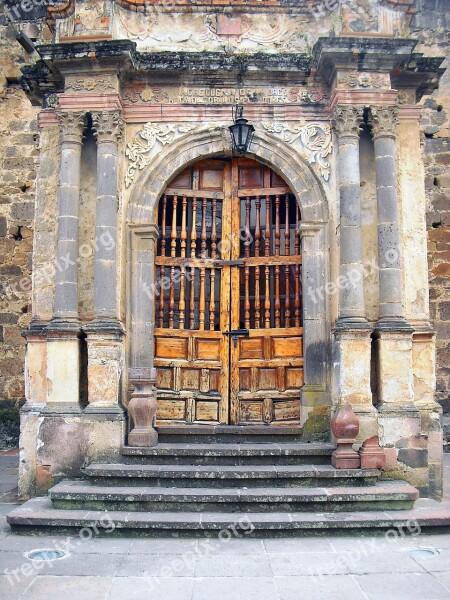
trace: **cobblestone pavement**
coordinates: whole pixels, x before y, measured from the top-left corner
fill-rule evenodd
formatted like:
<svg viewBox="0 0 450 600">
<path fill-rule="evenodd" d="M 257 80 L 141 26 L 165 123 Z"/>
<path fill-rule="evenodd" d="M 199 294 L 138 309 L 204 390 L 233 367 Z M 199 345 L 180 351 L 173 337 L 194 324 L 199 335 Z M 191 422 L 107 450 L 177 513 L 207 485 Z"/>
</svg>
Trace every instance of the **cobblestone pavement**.
<svg viewBox="0 0 450 600">
<path fill-rule="evenodd" d="M 394 530 L 381 537 L 312 537 L 281 539 L 250 539 L 245 536 L 209 540 L 124 538 L 110 537 L 104 532 L 101 538 L 92 530 L 81 530 L 78 536 L 18 536 L 11 533 L 4 517 L 17 501 L 17 451 L 3 451 L 0 457 L 0 600 L 175 600 L 431 600 L 450 599 L 450 534 L 429 535 L 421 534 L 411 525 L 413 535 L 404 536 L 402 531 Z M 65 549 L 66 557 L 52 561 L 31 561 L 25 554 L 34 549 Z M 450 455 L 445 455 L 446 495 L 450 500 Z"/>
</svg>

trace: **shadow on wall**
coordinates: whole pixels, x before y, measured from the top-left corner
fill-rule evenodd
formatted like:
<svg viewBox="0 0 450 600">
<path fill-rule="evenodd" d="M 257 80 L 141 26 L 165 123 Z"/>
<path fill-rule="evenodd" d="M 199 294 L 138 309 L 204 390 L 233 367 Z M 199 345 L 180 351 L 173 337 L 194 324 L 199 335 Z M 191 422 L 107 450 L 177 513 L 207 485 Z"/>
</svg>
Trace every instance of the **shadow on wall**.
<svg viewBox="0 0 450 600">
<path fill-rule="evenodd" d="M 18 447 L 19 443 L 20 417 L 18 408 L 10 408 L 12 407 L 4 408 L 0 407 L 0 450 Z"/>
</svg>

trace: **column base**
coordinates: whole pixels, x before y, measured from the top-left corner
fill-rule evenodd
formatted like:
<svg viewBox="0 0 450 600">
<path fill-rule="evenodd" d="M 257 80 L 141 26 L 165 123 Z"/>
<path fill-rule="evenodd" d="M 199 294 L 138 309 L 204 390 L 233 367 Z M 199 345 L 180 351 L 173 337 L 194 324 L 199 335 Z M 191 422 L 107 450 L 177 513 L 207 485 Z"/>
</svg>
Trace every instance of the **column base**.
<svg viewBox="0 0 450 600">
<path fill-rule="evenodd" d="M 106 414 L 123 413 L 120 403 L 122 392 L 122 375 L 124 371 L 125 361 L 123 343 L 124 328 L 118 320 L 103 320 L 97 319 L 82 328 L 86 334 L 88 361 L 87 369 L 88 381 L 88 400 L 89 404 L 84 411 L 88 413 Z"/>
<path fill-rule="evenodd" d="M 360 423 L 360 430 L 356 442 L 360 443 L 378 433 L 376 409 L 373 405 L 370 381 L 371 377 L 371 336 L 372 328 L 368 322 L 351 322 L 347 320 L 339 320 L 334 329 L 335 344 L 334 351 L 334 386 L 338 396 L 337 404 L 341 406 L 349 402 Z"/>
</svg>

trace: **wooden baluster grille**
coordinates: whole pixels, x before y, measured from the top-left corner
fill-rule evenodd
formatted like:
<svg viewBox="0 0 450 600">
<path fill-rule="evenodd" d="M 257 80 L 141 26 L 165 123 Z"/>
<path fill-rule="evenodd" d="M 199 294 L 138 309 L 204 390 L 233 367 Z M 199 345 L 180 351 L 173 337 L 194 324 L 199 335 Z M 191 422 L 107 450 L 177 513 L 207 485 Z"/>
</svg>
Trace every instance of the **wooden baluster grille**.
<svg viewBox="0 0 450 600">
<path fill-rule="evenodd" d="M 177 209 L 178 199 L 175 195 L 172 200 L 172 218 L 171 241 L 171 258 L 174 258 L 176 255 L 177 237 Z M 169 300 L 169 328 L 174 328 L 174 317 L 175 295 L 175 282 L 174 284 L 175 267 L 173 264 L 170 268 L 170 277 Z"/>
<path fill-rule="evenodd" d="M 260 288 L 260 267 L 256 265 L 255 270 L 255 327 L 256 329 L 260 328 L 261 324 L 261 311 Z M 260 221 L 260 217 L 261 201 L 259 196 L 258 196 L 255 203 L 256 207 L 255 241 L 255 257 L 260 257 L 261 234 Z"/>
<path fill-rule="evenodd" d="M 290 296 L 290 266 L 287 264 L 285 267 L 285 327 L 290 327 L 291 323 Z M 290 237 L 289 214 L 289 206 L 290 202 L 289 195 L 286 195 L 285 200 L 285 255 L 288 256 L 290 255 Z"/>
<path fill-rule="evenodd" d="M 271 305 L 270 282 L 270 268 L 267 264 L 265 267 L 265 315 L 264 319 L 265 323 L 265 328 L 270 328 L 271 324 Z M 266 217 L 265 240 L 265 258 L 270 256 L 271 243 L 270 208 L 270 197 L 266 195 Z"/>
<path fill-rule="evenodd" d="M 295 313 L 295 326 L 300 328 L 301 324 L 301 311 L 300 288 L 300 265 L 296 263 L 295 268 L 295 299 L 294 303 Z M 300 255 L 300 238 L 299 234 L 300 212 L 298 206 L 296 206 L 296 217 L 295 240 L 295 255 L 298 256 Z"/>
</svg>

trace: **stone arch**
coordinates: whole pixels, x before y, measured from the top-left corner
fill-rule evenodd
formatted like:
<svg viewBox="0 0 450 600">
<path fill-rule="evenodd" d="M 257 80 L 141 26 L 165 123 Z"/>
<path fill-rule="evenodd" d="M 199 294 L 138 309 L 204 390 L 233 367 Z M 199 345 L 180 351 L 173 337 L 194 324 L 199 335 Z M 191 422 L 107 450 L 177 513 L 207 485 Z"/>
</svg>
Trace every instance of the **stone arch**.
<svg viewBox="0 0 450 600">
<path fill-rule="evenodd" d="M 176 140 L 155 157 L 150 167 L 142 174 L 133 188 L 127 213 L 128 272 L 127 279 L 128 300 L 127 305 L 127 330 L 129 334 L 129 377 L 131 381 L 150 380 L 154 378 L 153 353 L 154 277 L 154 262 L 158 232 L 157 223 L 157 213 L 158 201 L 171 179 L 189 165 L 199 160 L 220 155 L 232 155 L 228 129 L 222 126 L 212 127 L 202 126 Z M 318 406 L 330 405 L 330 318 L 327 297 L 324 291 L 329 280 L 328 239 L 328 208 L 325 194 L 319 181 L 309 165 L 289 145 L 275 137 L 257 132 L 248 156 L 267 165 L 278 173 L 289 185 L 296 197 L 301 211 L 302 267 L 304 347 L 304 374 L 305 384 L 302 390 L 302 402 L 305 407 L 303 421 L 307 419 L 308 413 Z"/>
<path fill-rule="evenodd" d="M 133 188 L 128 209 L 127 220 L 129 225 L 146 225 L 156 223 L 156 209 L 158 201 L 169 181 L 179 172 L 195 161 L 219 155 L 231 155 L 231 145 L 228 128 L 222 126 L 212 127 L 204 127 L 190 132 L 177 139 L 166 149 L 156 156 L 151 166 L 142 174 Z M 325 194 L 319 181 L 309 164 L 286 143 L 272 136 L 256 131 L 248 156 L 268 165 L 286 181 L 296 196 L 300 207 L 302 220 L 307 222 L 324 223 L 328 221 L 328 208 Z"/>
</svg>

